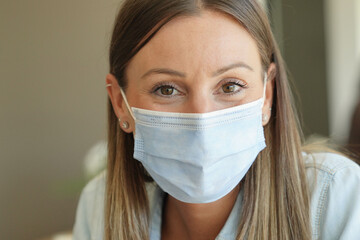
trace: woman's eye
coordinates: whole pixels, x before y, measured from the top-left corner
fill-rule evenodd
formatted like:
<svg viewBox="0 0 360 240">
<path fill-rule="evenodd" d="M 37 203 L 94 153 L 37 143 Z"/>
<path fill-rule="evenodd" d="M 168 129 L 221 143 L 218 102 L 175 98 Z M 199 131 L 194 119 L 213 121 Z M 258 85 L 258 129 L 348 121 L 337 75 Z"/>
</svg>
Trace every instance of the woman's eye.
<svg viewBox="0 0 360 240">
<path fill-rule="evenodd" d="M 163 85 L 165 86 L 161 86 L 157 88 L 154 92 L 159 95 L 164 96 L 172 96 L 178 94 L 178 90 L 175 89 L 177 88 L 167 85 Z"/>
<path fill-rule="evenodd" d="M 238 84 L 231 82 L 224 84 L 222 87 L 223 92 L 226 93 L 234 93 L 240 90 L 241 86 Z"/>
</svg>

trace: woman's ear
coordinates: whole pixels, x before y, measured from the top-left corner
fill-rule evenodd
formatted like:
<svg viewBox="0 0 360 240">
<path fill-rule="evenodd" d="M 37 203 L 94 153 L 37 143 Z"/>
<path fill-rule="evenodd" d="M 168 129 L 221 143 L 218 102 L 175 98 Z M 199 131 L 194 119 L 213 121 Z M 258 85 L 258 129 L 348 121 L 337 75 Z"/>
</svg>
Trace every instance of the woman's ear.
<svg viewBox="0 0 360 240">
<path fill-rule="evenodd" d="M 123 131 L 129 133 L 133 132 L 135 128 L 135 123 L 130 113 L 130 109 L 127 109 L 127 107 L 123 97 L 121 93 L 120 87 L 116 78 L 114 75 L 109 73 L 106 77 L 106 88 L 115 113 L 119 121 L 120 126 Z"/>
<path fill-rule="evenodd" d="M 264 103 L 262 111 L 262 117 L 263 115 L 262 122 L 263 126 L 265 126 L 270 120 L 272 114 L 271 114 L 274 92 L 275 83 L 276 71 L 276 67 L 275 63 L 271 63 L 268 69 L 267 73 L 266 90 L 265 89 Z"/>
</svg>

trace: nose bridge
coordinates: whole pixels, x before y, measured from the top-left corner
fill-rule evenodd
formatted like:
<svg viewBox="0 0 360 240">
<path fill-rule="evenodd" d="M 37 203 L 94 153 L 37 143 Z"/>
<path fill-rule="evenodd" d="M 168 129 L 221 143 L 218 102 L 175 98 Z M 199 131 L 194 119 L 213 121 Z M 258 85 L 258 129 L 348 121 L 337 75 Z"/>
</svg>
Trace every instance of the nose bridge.
<svg viewBox="0 0 360 240">
<path fill-rule="evenodd" d="M 214 104 L 212 99 L 211 92 L 204 87 L 204 88 L 201 89 L 197 88 L 195 90 L 191 91 L 191 93 L 189 97 L 186 111 L 190 113 L 205 113 L 210 112 L 214 110 Z"/>
</svg>

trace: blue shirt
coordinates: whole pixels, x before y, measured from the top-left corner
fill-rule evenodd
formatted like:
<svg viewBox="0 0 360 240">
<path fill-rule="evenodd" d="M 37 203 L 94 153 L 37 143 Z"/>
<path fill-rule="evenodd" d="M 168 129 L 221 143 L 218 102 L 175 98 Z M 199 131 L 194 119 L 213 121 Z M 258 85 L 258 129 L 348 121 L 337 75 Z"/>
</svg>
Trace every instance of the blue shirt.
<svg viewBox="0 0 360 240">
<path fill-rule="evenodd" d="M 360 168 L 357 164 L 342 156 L 330 153 L 316 153 L 314 154 L 304 154 L 304 158 L 306 166 L 307 179 L 309 186 L 311 203 L 310 207 L 311 213 L 312 239 L 337 240 L 341 239 L 352 240 L 360 240 Z M 103 239 L 104 213 L 104 199 L 106 178 L 104 172 L 94 179 L 84 188 L 79 201 L 74 228 L 73 235 L 73 240 L 95 240 Z M 149 199 L 150 213 L 150 240 L 161 240 L 161 234 L 162 207 L 165 194 L 154 182 L 146 185 Z M 232 210 L 224 226 L 215 240 L 227 240 L 236 239 L 242 205 L 243 191 L 240 191 Z"/>
</svg>

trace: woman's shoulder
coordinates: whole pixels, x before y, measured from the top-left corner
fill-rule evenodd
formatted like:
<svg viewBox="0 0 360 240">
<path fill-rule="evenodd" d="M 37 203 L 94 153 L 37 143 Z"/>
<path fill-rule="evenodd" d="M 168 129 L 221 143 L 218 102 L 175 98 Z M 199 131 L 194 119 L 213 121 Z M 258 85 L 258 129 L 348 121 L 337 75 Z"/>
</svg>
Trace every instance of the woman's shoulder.
<svg viewBox="0 0 360 240">
<path fill-rule="evenodd" d="M 88 182 L 83 189 L 81 193 L 79 201 L 79 205 L 84 204 L 86 205 L 86 207 L 91 209 L 93 204 L 94 205 L 101 206 L 104 202 L 105 191 L 106 185 L 106 171 L 103 171 L 95 177 Z"/>
<path fill-rule="evenodd" d="M 104 216 L 104 201 L 105 191 L 106 177 L 106 173 L 107 172 L 103 171 L 89 182 L 83 189 L 81 193 L 77 208 L 75 222 L 73 232 L 73 239 L 102 239 L 103 234 Z"/>
<path fill-rule="evenodd" d="M 82 191 L 82 194 L 90 194 L 90 195 L 100 191 L 104 191 L 105 190 L 106 178 L 106 171 L 104 170 L 88 182 L 85 186 Z"/>
<path fill-rule="evenodd" d="M 333 153 L 317 153 L 305 154 L 304 152 L 304 157 L 308 182 L 310 193 L 311 221 L 314 239 L 358 239 L 360 235 L 360 206 L 360 167 L 354 162 L 348 158 L 339 154 Z"/>
<path fill-rule="evenodd" d="M 336 153 L 319 152 L 317 153 L 303 153 L 303 155 L 305 162 L 305 166 L 307 170 L 307 171 L 316 169 L 318 171 L 322 171 L 326 172 L 331 175 L 335 175 L 336 173 L 345 169 L 349 169 L 355 173 L 359 172 L 360 170 L 359 166 L 353 161 L 351 160 L 347 157 L 343 155 Z"/>
<path fill-rule="evenodd" d="M 107 175 L 105 170 L 89 181 L 83 189 L 80 196 L 77 208 L 75 222 L 73 230 L 73 240 L 82 239 L 102 239 L 103 234 L 104 230 L 103 228 L 104 224 L 104 213 L 105 199 L 106 181 Z M 158 194 L 156 191 L 158 188 L 156 184 L 152 183 L 147 183 L 146 186 L 147 193 L 151 204 Z"/>
</svg>

